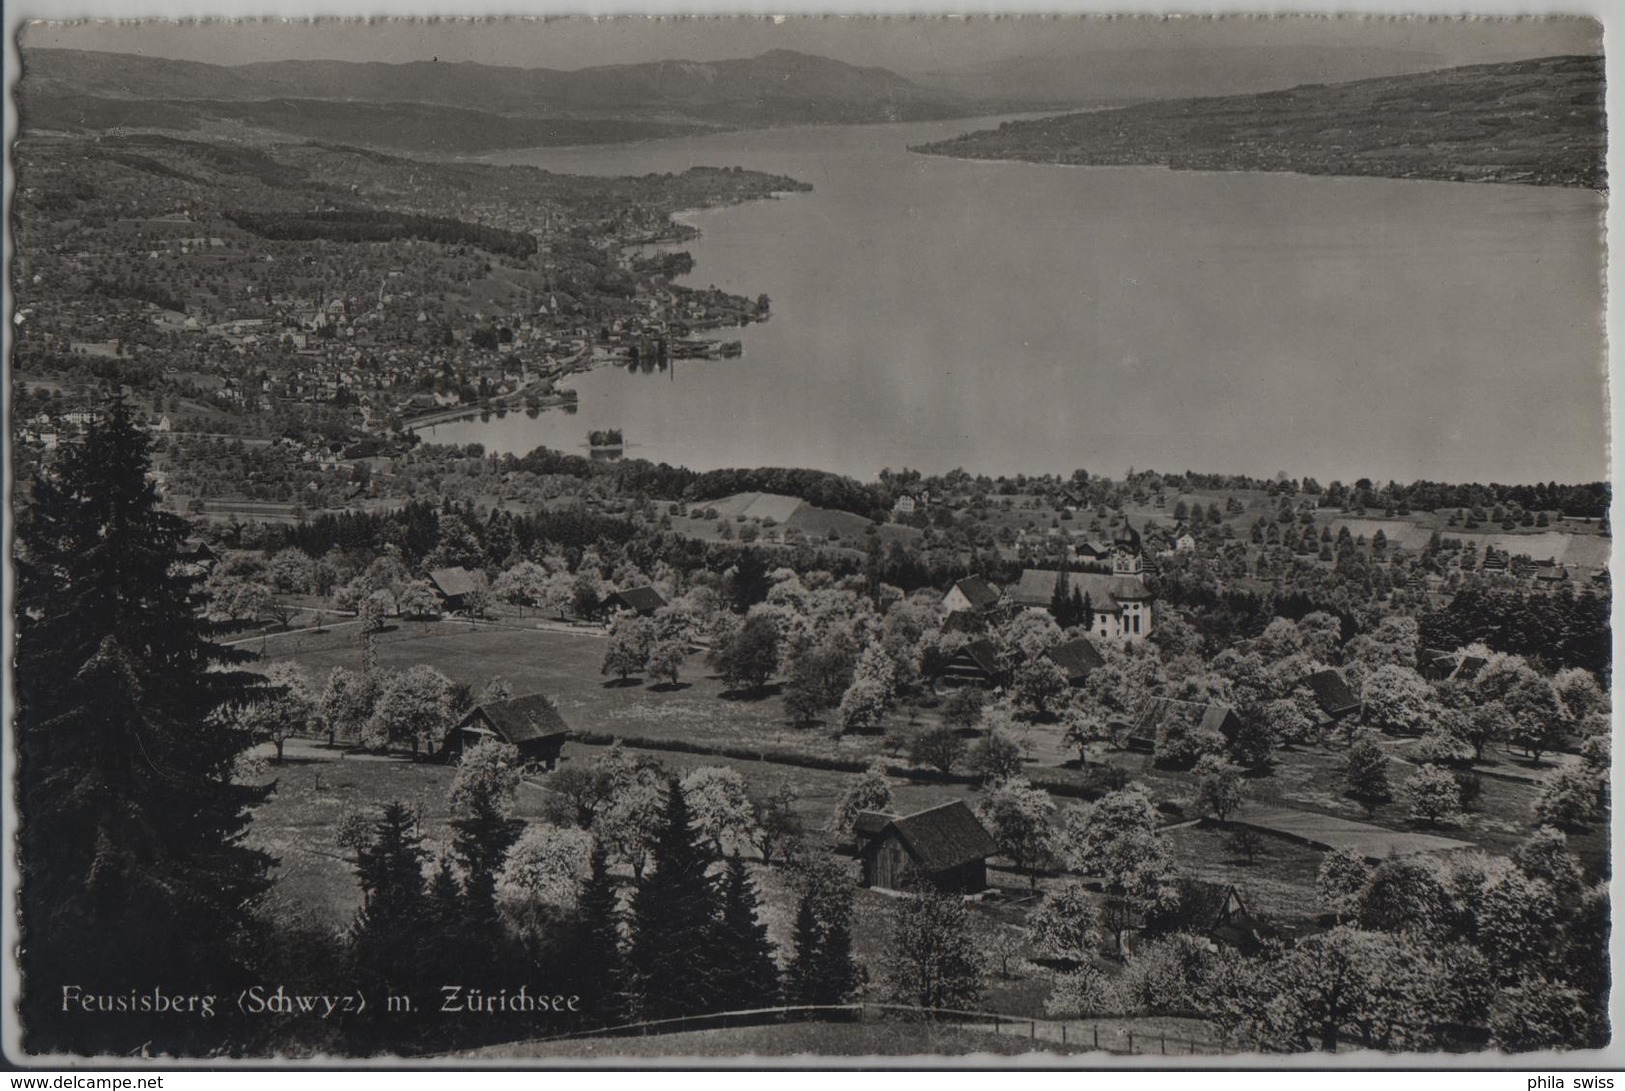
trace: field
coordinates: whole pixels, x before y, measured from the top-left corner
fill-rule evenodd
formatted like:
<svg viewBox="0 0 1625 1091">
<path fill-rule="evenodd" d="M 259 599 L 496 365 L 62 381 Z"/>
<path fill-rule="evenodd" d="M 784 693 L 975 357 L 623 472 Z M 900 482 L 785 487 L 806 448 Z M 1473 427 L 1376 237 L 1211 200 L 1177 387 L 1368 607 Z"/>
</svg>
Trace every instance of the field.
<svg viewBox="0 0 1625 1091">
<path fill-rule="evenodd" d="M 779 697 L 728 698 L 695 654 L 677 688 L 605 680 L 598 671 L 605 644 L 600 631 L 531 620 L 401 622 L 380 636 L 379 664 L 396 669 L 427 662 L 476 689 L 495 676 L 507 679 L 518 693 L 545 692 L 555 700 L 572 729 L 594 733 L 593 741 L 571 740 L 562 751 L 566 765 L 602 756 L 607 736 L 646 740 L 652 745 L 635 749 L 680 776 L 701 765 L 732 765 L 755 790 L 787 781 L 800 793 L 796 805 L 808 835 L 825 841 L 832 814 L 854 774 L 779 761 L 751 760 L 665 749 L 658 743 L 762 749 L 863 761 L 885 750 L 879 735 L 836 740 L 828 728 L 804 729 L 787 723 Z M 1554 754 L 1537 767 L 1500 751 L 1485 755 L 1479 799 L 1457 828 L 1413 831 L 1396 802 L 1368 814 L 1344 794 L 1343 753 L 1336 745 L 1284 749 L 1272 774 L 1247 779 L 1248 801 L 1235 817 L 1266 829 L 1249 861 L 1226 829 L 1199 820 L 1192 776 L 1153 767 L 1147 756 L 1096 744 L 1088 764 L 1115 764 L 1157 800 L 1179 877 L 1238 890 L 1249 911 L 1291 935 L 1315 931 L 1325 923 L 1315 887 L 1323 852 L 1304 840 L 1328 842 L 1344 835 L 1379 854 L 1390 844 L 1432 849 L 1434 835 L 1504 855 L 1527 836 L 1538 781 L 1574 757 Z M 343 816 L 399 798 L 417 809 L 431 856 L 446 852 L 452 839 L 447 794 L 454 771 L 445 765 L 345 752 L 308 740 L 293 740 L 283 764 L 266 766 L 277 792 L 256 813 L 250 841 L 280 858 L 269 909 L 279 916 L 337 929 L 351 921 L 359 898 L 352 865 L 335 838 Z M 794 1024 L 532 1045 L 480 1056 L 607 1057 L 823 1054 L 1024 1052 L 1035 1044 L 968 1028 L 889 1022 Z M 1003 970 L 990 970 L 981 1007 L 1010 1017 L 1042 1021 L 1052 973 L 1035 963 L 1024 925 L 1029 907 L 1063 878 L 1041 874 L 1032 893 L 1026 878 L 995 858 L 987 897 L 973 906 L 978 928 L 1017 933 L 1016 953 Z M 338 624 L 335 629 L 249 636 L 243 646 L 262 652 L 261 665 L 281 657 L 303 664 L 318 681 L 332 666 L 358 667 L 360 655 L 354 624 Z M 874 989 L 882 979 L 896 900 L 885 891 L 859 890 L 855 905 L 854 953 Z M 791 949 L 797 895 L 782 867 L 763 865 L 745 848 L 770 940 L 781 953 Z M 1050 724 L 1022 728 L 1032 774 L 1062 781 L 1090 776 Z M 975 804 L 978 788 L 928 777 L 894 777 L 894 810 L 907 814 L 954 798 Z M 1570 843 L 1591 875 L 1606 873 L 1606 834 L 1598 830 L 1571 835 Z M 539 773 L 521 784 L 517 815 L 533 822 L 545 813 L 548 775 Z M 1396 785 L 1410 775 L 1409 740 L 1385 740 Z M 614 869 L 624 892 L 630 893 L 631 871 L 624 863 Z M 1187 1028 L 1182 1036 L 1206 1042 L 1212 1035 Z M 1040 1032 L 1039 1049 L 1062 1049 L 1060 1041 L 1044 1041 Z M 1101 960 L 1105 973 L 1118 973 L 1118 963 Z M 921 723 L 935 720 L 933 712 L 915 712 Z M 855 886 L 859 863 L 847 856 Z M 1056 798 L 1061 812 L 1077 801 Z"/>
<path fill-rule="evenodd" d="M 708 673 L 700 654 L 691 655 L 678 687 L 651 686 L 638 679 L 626 685 L 598 673 L 605 645 L 594 630 L 566 630 L 533 619 L 493 625 L 456 621 L 400 622 L 380 636 L 379 664 L 396 669 L 427 662 L 477 690 L 493 677 L 506 678 L 517 694 L 540 692 L 550 695 L 573 730 L 626 738 L 741 749 L 749 753 L 782 752 L 862 762 L 887 754 L 886 740 L 877 734 L 836 737 L 828 726 L 803 727 L 791 724 L 773 685 L 762 698 L 725 697 L 721 681 Z M 1303 810 L 1400 831 L 1409 829 L 1397 804 L 1383 805 L 1372 817 L 1344 794 L 1341 751 L 1332 746 L 1283 750 L 1272 776 L 1249 778 L 1247 795 L 1257 806 Z M 1483 765 L 1481 797 L 1458 829 L 1431 831 L 1504 854 L 1526 836 L 1539 780 L 1573 757 L 1552 754 L 1538 768 L 1493 750 Z M 724 761 L 738 765 L 753 784 L 790 777 L 803 793 L 801 805 L 810 826 L 823 826 L 849 774 L 790 765 L 661 751 L 660 758 L 675 770 Z M 360 653 L 354 625 L 341 625 L 324 632 L 273 633 L 244 640 L 244 647 L 262 654 L 262 663 L 288 657 L 304 665 L 318 683 L 333 666 L 358 667 Z M 1163 804 L 1171 820 L 1196 817 L 1194 784 L 1188 774 L 1155 769 L 1142 754 L 1097 748 L 1090 760 L 1118 765 Z M 1031 725 L 1021 732 L 1033 772 L 1056 782 L 1082 782 L 1085 772 L 1061 766 L 1076 760 L 1053 726 Z M 967 786 L 927 782 L 901 786 L 897 806 L 906 809 L 972 793 Z M 1571 843 L 1595 874 L 1606 857 L 1605 835 L 1600 831 L 1575 835 Z M 936 713 L 906 706 L 895 715 L 896 726 L 909 730 L 934 725 Z M 1384 743 L 1395 760 L 1395 781 L 1402 781 L 1415 767 L 1405 759 L 1410 742 L 1392 739 Z"/>
<path fill-rule="evenodd" d="M 532 619 L 499 625 L 456 621 L 398 622 L 378 639 L 379 666 L 400 669 L 424 662 L 478 691 L 492 677 L 508 680 L 515 694 L 547 693 L 573 730 L 636 738 L 695 741 L 760 749 L 789 749 L 831 758 L 866 762 L 885 747 L 882 736 L 855 734 L 836 739 L 829 725 L 805 727 L 790 723 L 775 684 L 761 697 L 725 697 L 721 679 L 708 673 L 702 653 L 691 654 L 675 688 L 634 678 L 627 684 L 600 673 L 605 647 L 601 629 L 560 630 L 551 623 Z M 262 664 L 289 657 L 306 667 L 318 684 L 334 666 L 359 667 L 360 651 L 356 627 L 342 624 L 324 633 L 265 634 L 242 645 L 262 656 Z M 918 726 L 932 726 L 937 721 L 930 712 L 918 712 Z M 900 722 L 910 724 L 910 711 L 904 711 Z"/>
</svg>

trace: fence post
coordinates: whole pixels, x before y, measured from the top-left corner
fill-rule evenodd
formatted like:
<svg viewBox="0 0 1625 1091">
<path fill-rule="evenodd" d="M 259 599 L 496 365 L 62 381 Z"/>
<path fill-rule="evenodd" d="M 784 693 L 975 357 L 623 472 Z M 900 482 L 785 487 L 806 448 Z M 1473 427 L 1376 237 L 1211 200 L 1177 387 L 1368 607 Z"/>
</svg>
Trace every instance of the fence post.
<svg viewBox="0 0 1625 1091">
<path fill-rule="evenodd" d="M 1167 1043 L 1166 1035 L 1164 1034 L 1161 1038 L 1161 1050 L 1162 1054 L 1166 1055 L 1167 1051 L 1166 1047 Z"/>
<path fill-rule="evenodd" d="M 1127 1031 L 1128 1043 L 1128 1051 L 1130 1055 L 1134 1055 L 1134 1035 L 1132 1030 Z"/>
<path fill-rule="evenodd" d="M 1061 1043 L 1065 1046 L 1067 1039 L 1067 1025 L 1064 1021 L 1061 1025 Z"/>
<path fill-rule="evenodd" d="M 1032 1040 L 1036 1040 L 1036 1020 L 1030 1022 L 1030 1037 Z"/>
</svg>

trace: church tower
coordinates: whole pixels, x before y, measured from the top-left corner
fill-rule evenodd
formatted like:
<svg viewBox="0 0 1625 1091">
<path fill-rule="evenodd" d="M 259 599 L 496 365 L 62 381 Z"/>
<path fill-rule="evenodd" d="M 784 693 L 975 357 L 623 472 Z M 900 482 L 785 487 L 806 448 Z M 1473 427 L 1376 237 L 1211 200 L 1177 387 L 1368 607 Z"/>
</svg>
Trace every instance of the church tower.
<svg viewBox="0 0 1625 1091">
<path fill-rule="evenodd" d="M 1114 537 L 1112 553 L 1112 570 L 1114 575 L 1140 578 L 1143 573 L 1143 556 L 1141 538 L 1125 518 L 1123 526 Z"/>
</svg>

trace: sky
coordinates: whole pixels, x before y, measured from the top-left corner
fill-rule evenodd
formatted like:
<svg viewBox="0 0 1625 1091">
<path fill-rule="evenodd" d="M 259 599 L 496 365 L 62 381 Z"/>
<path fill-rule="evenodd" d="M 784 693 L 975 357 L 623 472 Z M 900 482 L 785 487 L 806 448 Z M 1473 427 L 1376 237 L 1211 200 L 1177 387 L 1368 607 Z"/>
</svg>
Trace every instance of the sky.
<svg viewBox="0 0 1625 1091">
<path fill-rule="evenodd" d="M 1445 66 L 1563 53 L 1600 52 L 1599 24 L 1586 19 L 1320 17 L 1224 18 L 1083 17 L 1066 15 L 957 18 L 922 16 L 881 19 L 870 17 L 639 17 L 472 20 L 264 21 L 31 23 L 23 26 L 22 43 L 26 48 L 69 48 L 136 53 L 225 64 L 284 59 L 335 59 L 390 62 L 432 59 L 563 69 L 667 59 L 705 61 L 755 55 L 779 47 L 907 72 L 960 68 L 1022 56 L 1154 48 L 1193 49 L 1256 47 L 1357 46 L 1362 49 L 1419 51 L 1438 55 Z"/>
</svg>

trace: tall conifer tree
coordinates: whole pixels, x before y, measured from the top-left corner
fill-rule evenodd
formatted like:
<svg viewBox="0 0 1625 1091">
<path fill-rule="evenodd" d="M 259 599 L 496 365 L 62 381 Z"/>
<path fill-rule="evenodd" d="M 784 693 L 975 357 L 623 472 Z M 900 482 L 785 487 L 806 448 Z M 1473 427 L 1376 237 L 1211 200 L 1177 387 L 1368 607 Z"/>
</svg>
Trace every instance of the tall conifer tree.
<svg viewBox="0 0 1625 1091">
<path fill-rule="evenodd" d="M 653 1020 L 718 1010 L 715 938 L 719 922 L 716 888 L 707 873 L 711 858 L 691 824 L 691 814 L 679 782 L 674 778 L 668 783 L 664 822 L 651 853 L 652 868 L 640 880 L 632 903 L 629 966 L 630 999 L 636 1018 Z"/>
<path fill-rule="evenodd" d="M 584 1017 L 589 1024 L 614 1025 L 625 1018 L 626 968 L 621 945 L 622 911 L 609 869 L 607 852 L 602 845 L 595 845 L 591 859 L 591 872 L 577 900 L 578 926 L 574 948 L 575 979 L 584 1001 Z"/>
<path fill-rule="evenodd" d="M 115 401 L 83 438 L 37 475 L 16 525 L 15 678 L 20 830 L 22 954 L 25 1045 L 32 1051 L 123 1051 L 139 1045 L 182 1053 L 211 1048 L 217 1022 L 124 1016 L 98 1018 L 63 1014 L 59 985 L 73 982 L 111 993 L 158 988 L 229 993 L 242 977 L 233 944 L 247 933 L 253 906 L 267 887 L 270 858 L 241 844 L 251 808 L 266 790 L 233 782 L 237 759 L 254 741 L 217 710 L 246 691 L 246 676 L 225 669 L 227 650 L 210 642 L 197 609 L 199 579 L 178 563 L 188 524 L 160 509 L 149 472 L 149 443 L 122 401 Z"/>
<path fill-rule="evenodd" d="M 780 974 L 768 937 L 766 926 L 759 921 L 757 892 L 740 856 L 736 853 L 729 859 L 724 878 L 721 916 L 716 953 L 720 966 L 719 982 L 720 1000 L 727 1009 L 744 1010 L 768 1007 L 778 1004 L 780 997 Z"/>
</svg>

